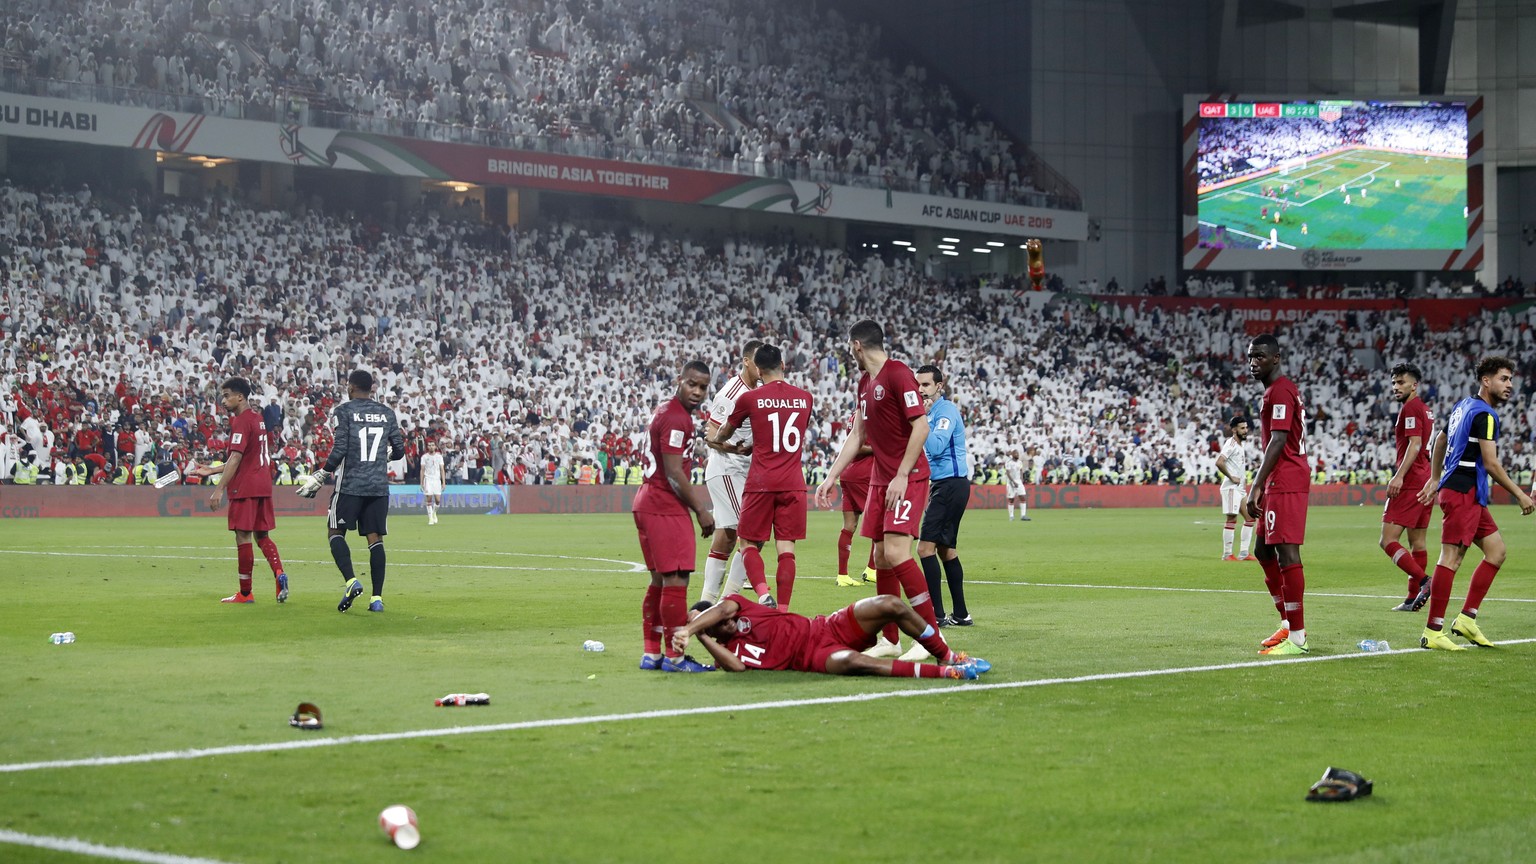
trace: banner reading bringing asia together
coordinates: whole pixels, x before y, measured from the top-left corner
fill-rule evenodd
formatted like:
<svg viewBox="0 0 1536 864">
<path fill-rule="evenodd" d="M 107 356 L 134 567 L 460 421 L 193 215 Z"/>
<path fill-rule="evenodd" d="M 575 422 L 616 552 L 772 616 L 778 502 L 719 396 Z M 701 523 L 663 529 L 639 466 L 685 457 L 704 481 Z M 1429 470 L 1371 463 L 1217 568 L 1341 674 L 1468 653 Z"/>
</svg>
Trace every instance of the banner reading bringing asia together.
<svg viewBox="0 0 1536 864">
<path fill-rule="evenodd" d="M 1514 306 L 1524 301 L 1508 298 L 1423 299 L 1399 300 L 1375 299 L 1285 299 L 1190 297 L 1153 297 L 1114 295 L 1092 295 L 1094 301 L 1136 309 L 1141 314 L 1155 309 L 1182 311 L 1201 309 L 1233 310 L 1242 321 L 1248 335 L 1282 331 L 1291 323 L 1320 318 L 1341 322 L 1350 314 L 1364 315 L 1374 311 L 1405 311 L 1410 320 L 1423 320 L 1428 328 L 1435 331 L 1444 331 L 1457 326 L 1460 322 L 1485 310 Z"/>
<path fill-rule="evenodd" d="M 385 175 L 661 201 L 1049 239 L 1084 240 L 1088 233 L 1085 213 L 691 169 L 338 130 L 272 122 L 241 120 L 133 107 L 0 93 L 0 134 L 121 147 L 365 172 Z"/>
</svg>

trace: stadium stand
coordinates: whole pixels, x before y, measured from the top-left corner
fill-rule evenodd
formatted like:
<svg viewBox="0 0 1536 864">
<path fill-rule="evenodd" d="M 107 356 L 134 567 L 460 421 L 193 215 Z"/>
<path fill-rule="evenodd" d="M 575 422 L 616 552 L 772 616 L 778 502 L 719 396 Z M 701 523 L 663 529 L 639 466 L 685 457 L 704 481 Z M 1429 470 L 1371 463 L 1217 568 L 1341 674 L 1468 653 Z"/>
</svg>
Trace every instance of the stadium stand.
<svg viewBox="0 0 1536 864">
<path fill-rule="evenodd" d="M 1251 410 L 1260 390 L 1247 377 L 1243 322 L 1218 308 L 1178 313 L 1072 302 L 1062 296 L 1040 311 L 1011 292 L 986 300 L 970 281 L 929 279 L 904 259 L 855 258 L 838 249 L 733 238 L 712 245 L 637 228 L 617 231 L 565 223 L 503 235 L 479 223 L 422 211 L 397 235 L 348 216 L 257 210 L 224 198 L 116 200 L 90 192 L 42 192 L 0 185 L 0 321 L 0 372 L 10 384 L 0 405 L 0 477 L 28 454 L 47 470 L 64 458 L 92 456 L 98 482 L 137 460 L 179 466 L 220 453 L 218 383 L 232 375 L 247 375 L 257 388 L 255 402 L 280 407 L 282 460 L 298 468 L 326 449 L 326 413 L 341 396 L 340 379 L 355 365 L 378 370 L 381 397 L 398 408 L 415 450 L 428 435 L 446 440 L 453 474 L 466 480 L 566 480 L 585 458 L 623 465 L 681 361 L 702 357 L 728 376 L 732 347 L 751 334 L 784 343 L 791 374 L 816 395 L 819 410 L 809 433 L 814 465 L 830 462 L 852 409 L 845 326 L 866 315 L 886 322 L 898 358 L 943 361 L 972 431 L 972 450 L 983 467 L 1016 448 L 1038 446 L 1051 481 L 1172 482 L 1214 477 L 1215 437 L 1226 416 Z M 1531 313 L 1488 310 L 1450 332 L 1424 331 L 1400 313 L 1367 312 L 1344 321 L 1303 320 L 1288 329 L 1289 365 L 1311 410 L 1309 451 L 1334 478 L 1390 463 L 1394 409 L 1384 374 L 1368 369 L 1364 356 L 1415 360 L 1425 371 L 1430 406 L 1443 407 L 1459 393 L 1475 356 L 1493 350 L 1531 358 Z M 1520 465 L 1535 417 L 1515 410 L 1505 420 Z"/>
<path fill-rule="evenodd" d="M 19 62 L 0 66 L 6 88 L 46 95 L 535 150 L 1080 210 L 1079 194 L 1017 140 L 914 64 L 900 66 L 883 54 L 878 27 L 846 21 L 835 9 L 806 2 L 770 3 L 764 0 L 485 3 L 459 0 L 418 5 L 358 2 L 262 4 L 239 0 L 195 4 L 178 0 L 21 0 L 0 10 L 5 53 Z"/>
</svg>

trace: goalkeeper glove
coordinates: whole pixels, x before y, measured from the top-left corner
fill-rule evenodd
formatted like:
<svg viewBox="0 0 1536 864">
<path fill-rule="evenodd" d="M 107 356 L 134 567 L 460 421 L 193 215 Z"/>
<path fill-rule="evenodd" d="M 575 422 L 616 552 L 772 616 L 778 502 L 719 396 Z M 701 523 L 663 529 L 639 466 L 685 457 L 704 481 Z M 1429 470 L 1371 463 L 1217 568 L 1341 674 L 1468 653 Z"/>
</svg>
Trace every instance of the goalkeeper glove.
<svg viewBox="0 0 1536 864">
<path fill-rule="evenodd" d="M 331 476 L 326 470 L 322 469 L 315 472 L 298 488 L 298 496 L 306 498 L 313 498 L 317 494 L 319 490 Z"/>
</svg>

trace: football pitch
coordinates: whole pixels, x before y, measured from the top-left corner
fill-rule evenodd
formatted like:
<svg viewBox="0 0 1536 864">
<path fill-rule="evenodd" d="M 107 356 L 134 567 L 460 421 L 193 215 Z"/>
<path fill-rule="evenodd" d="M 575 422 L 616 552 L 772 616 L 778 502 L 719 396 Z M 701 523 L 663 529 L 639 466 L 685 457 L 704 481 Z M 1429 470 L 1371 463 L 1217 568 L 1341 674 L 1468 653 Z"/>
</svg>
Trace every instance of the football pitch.
<svg viewBox="0 0 1536 864">
<path fill-rule="evenodd" d="M 1274 173 L 1201 195 L 1198 207 L 1202 245 L 1208 245 L 1216 226 L 1226 227 L 1226 245 L 1233 248 L 1255 248 L 1270 241 L 1272 230 L 1278 248 L 1363 249 L 1461 249 L 1466 243 L 1466 159 L 1422 156 L 1359 148 L 1311 161 L 1284 174 Z M 1277 209 L 1283 208 L 1278 224 L 1274 219 Z"/>
<path fill-rule="evenodd" d="M 1424 615 L 1391 612 L 1406 582 L 1376 546 L 1379 510 L 1314 507 L 1306 547 L 1310 657 L 1271 660 L 1254 652 L 1277 623 L 1256 563 L 1220 563 L 1220 514 L 1193 510 L 1032 511 L 1032 523 L 1010 523 L 1000 510 L 969 513 L 961 538 L 974 626 L 944 631 L 956 646 L 991 660 L 996 669 L 976 682 L 843 678 L 796 673 L 665 675 L 637 670 L 642 573 L 631 518 L 614 515 L 391 519 L 387 611 L 336 613 L 340 587 L 319 520 L 282 519 L 276 534 L 294 583 L 290 601 L 274 603 L 269 572 L 258 557 L 255 605 L 219 605 L 234 585 L 231 540 L 219 519 L 9 521 L 0 535 L 0 689 L 0 862 L 100 861 L 104 846 L 136 862 L 342 862 L 658 861 L 733 858 L 773 861 L 1322 861 L 1527 860 L 1536 821 L 1536 531 L 1510 507 L 1496 508 L 1511 550 L 1479 622 L 1500 647 L 1445 654 L 1415 648 Z M 833 585 L 837 515 L 814 513 L 801 550 L 795 612 L 827 613 L 873 590 Z M 1374 796 L 1347 804 L 1305 803 L 1305 789 L 1332 764 L 1374 779 Z M 414 852 L 396 851 L 376 828 L 378 811 L 399 802 L 417 810 L 424 839 Z M 306 700 L 323 709 L 324 730 L 292 730 L 287 717 Z M 484 690 L 489 707 L 435 708 L 434 697 Z M 1390 639 L 1393 653 L 1360 654 L 1361 638 Z M 76 644 L 50 645 L 49 632 L 75 631 Z M 1451 612 L 1459 609 L 1471 566 L 1458 579 Z M 583 652 L 585 639 L 603 640 L 606 653 Z"/>
</svg>

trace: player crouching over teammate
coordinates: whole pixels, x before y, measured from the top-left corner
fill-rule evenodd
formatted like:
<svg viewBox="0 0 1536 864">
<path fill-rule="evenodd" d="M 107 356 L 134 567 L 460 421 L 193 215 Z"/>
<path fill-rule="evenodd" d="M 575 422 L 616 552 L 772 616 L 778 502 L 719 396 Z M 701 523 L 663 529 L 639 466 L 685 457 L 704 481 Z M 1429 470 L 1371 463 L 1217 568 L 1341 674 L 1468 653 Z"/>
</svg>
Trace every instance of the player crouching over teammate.
<svg viewBox="0 0 1536 864">
<path fill-rule="evenodd" d="M 724 671 L 741 672 L 753 669 L 802 671 L 839 675 L 875 675 L 891 677 L 974 679 L 991 668 L 990 662 L 951 650 L 937 629 L 924 621 L 913 609 L 893 594 L 864 598 L 828 616 L 807 617 L 756 603 L 737 593 L 712 606 L 706 603 L 695 604 L 690 622 L 673 635 L 672 648 L 681 654 L 690 637 L 697 637 Z M 944 661 L 940 664 L 916 663 L 896 659 L 869 657 L 861 652 L 873 646 L 881 629 L 892 623 Z"/>
<path fill-rule="evenodd" d="M 1451 623 L 1451 631 L 1481 647 L 1493 647 L 1476 622 L 1480 605 L 1506 557 L 1506 546 L 1488 508 L 1492 480 L 1514 496 L 1523 516 L 1536 511 L 1536 503 L 1511 480 L 1498 458 L 1496 442 L 1501 426 L 1496 408 L 1510 401 L 1513 391 L 1514 361 L 1498 355 L 1481 360 L 1477 368 L 1479 392 L 1456 403 L 1445 429 L 1437 434 L 1433 443 L 1432 476 L 1419 493 L 1418 500 L 1427 505 L 1438 489 L 1438 502 L 1442 511 L 1442 549 L 1431 581 L 1430 614 L 1421 638 L 1421 647 L 1442 650 L 1466 650 L 1444 634 L 1444 617 L 1455 575 L 1469 546 L 1475 543 L 1483 552 L 1483 560 L 1474 571 L 1461 614 Z"/>
</svg>

